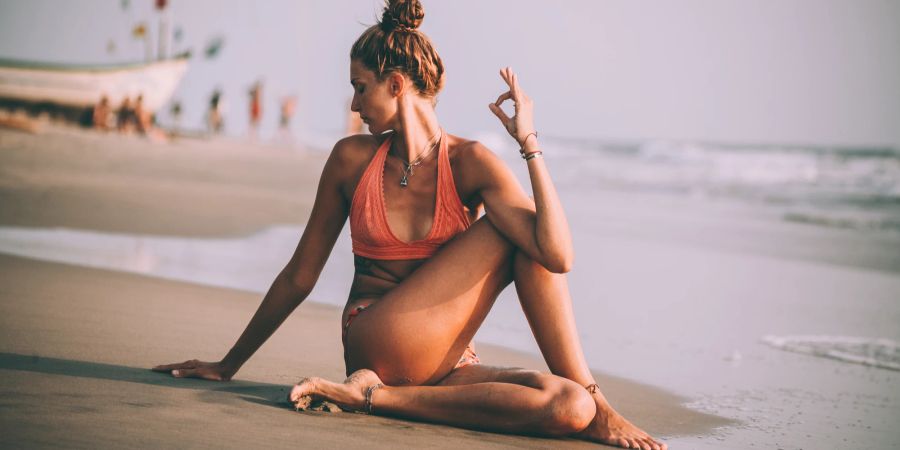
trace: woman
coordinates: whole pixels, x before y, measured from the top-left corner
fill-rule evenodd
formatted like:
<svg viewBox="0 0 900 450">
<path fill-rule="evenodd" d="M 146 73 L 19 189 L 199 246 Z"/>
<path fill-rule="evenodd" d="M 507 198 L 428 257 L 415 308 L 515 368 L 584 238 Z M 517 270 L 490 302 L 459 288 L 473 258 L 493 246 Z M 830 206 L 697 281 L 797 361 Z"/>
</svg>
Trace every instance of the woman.
<svg viewBox="0 0 900 450">
<path fill-rule="evenodd" d="M 427 36 L 416 30 L 425 15 L 418 0 L 390 0 L 379 23 L 365 31 L 351 49 L 352 110 L 358 112 L 372 134 L 352 136 L 338 142 L 325 165 L 311 217 L 291 261 L 277 277 L 246 330 L 221 362 L 190 361 L 155 368 L 182 377 L 228 380 L 311 291 L 343 225 L 350 218 L 356 272 L 342 317 L 345 365 L 349 377 L 342 384 L 308 377 L 294 387 L 289 398 L 300 407 L 315 399 L 328 399 L 348 409 L 502 432 L 578 437 L 628 448 L 659 449 L 667 448 L 617 414 L 599 391 L 585 362 L 577 335 L 565 275 L 572 265 L 573 249 L 566 219 L 543 159 L 532 121 L 532 105 L 509 68 L 500 72 L 510 89 L 489 106 L 519 145 L 530 174 L 534 200 L 529 199 L 508 168 L 482 144 L 447 134 L 440 126 L 433 106 L 443 80 L 443 65 Z M 538 343 L 553 374 L 481 365 L 469 343 L 501 290 L 512 281 Z M 510 119 L 499 106 L 508 99 L 514 101 L 516 114 Z"/>
</svg>

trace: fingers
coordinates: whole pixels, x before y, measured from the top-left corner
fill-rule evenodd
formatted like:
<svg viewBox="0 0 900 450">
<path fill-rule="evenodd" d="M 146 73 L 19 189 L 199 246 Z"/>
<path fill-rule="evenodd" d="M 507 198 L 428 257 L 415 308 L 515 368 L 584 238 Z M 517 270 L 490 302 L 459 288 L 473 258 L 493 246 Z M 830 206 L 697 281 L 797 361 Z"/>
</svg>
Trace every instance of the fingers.
<svg viewBox="0 0 900 450">
<path fill-rule="evenodd" d="M 180 378 L 193 377 L 197 375 L 197 369 L 176 369 L 171 372 L 173 377 Z"/>
<path fill-rule="evenodd" d="M 151 370 L 159 372 L 169 372 L 175 369 L 190 368 L 195 368 L 199 360 L 190 360 L 181 363 L 177 363 L 162 365 L 154 366 Z"/>
<path fill-rule="evenodd" d="M 503 78 L 505 82 L 509 85 L 510 89 L 513 87 L 509 75 L 510 70 L 512 70 L 508 67 L 506 67 L 502 69 L 501 68 L 500 73 L 501 77 Z"/>
<path fill-rule="evenodd" d="M 513 98 L 512 97 L 511 91 L 507 91 L 499 96 L 497 100 L 494 104 L 498 106 L 500 106 L 505 100 Z"/>
<path fill-rule="evenodd" d="M 509 86 L 510 98 L 514 100 L 514 101 L 518 101 L 519 97 L 516 87 L 515 80 L 515 75 L 510 67 L 506 67 L 500 71 L 501 76 L 507 84 Z"/>
<path fill-rule="evenodd" d="M 505 127 L 511 119 L 507 115 L 496 103 L 489 103 L 489 108 L 500 120 Z"/>
<path fill-rule="evenodd" d="M 510 70 L 512 85 L 511 92 L 512 90 L 513 98 L 517 103 L 521 102 L 522 97 L 521 92 L 519 88 L 517 79 L 517 75 Z"/>
<path fill-rule="evenodd" d="M 500 74 L 509 87 L 511 96 L 509 97 L 515 100 L 517 96 L 514 77 L 515 75 L 510 67 L 506 67 L 500 70 Z"/>
<path fill-rule="evenodd" d="M 524 95 L 518 83 L 518 79 L 517 75 L 510 67 L 506 67 L 500 71 L 501 75 L 510 88 L 511 95 L 513 100 L 517 102 L 521 101 L 523 99 Z"/>
<path fill-rule="evenodd" d="M 172 371 L 172 376 L 178 378 L 197 378 L 215 381 L 223 381 L 223 378 L 217 373 L 208 371 L 203 368 L 197 368 L 193 369 L 178 369 Z"/>
</svg>

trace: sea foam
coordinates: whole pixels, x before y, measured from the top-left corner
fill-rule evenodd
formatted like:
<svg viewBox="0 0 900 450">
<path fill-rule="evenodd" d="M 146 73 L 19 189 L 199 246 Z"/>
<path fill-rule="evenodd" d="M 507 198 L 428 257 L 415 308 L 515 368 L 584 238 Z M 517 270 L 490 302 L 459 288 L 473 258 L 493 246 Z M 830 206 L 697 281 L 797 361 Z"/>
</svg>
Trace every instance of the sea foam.
<svg viewBox="0 0 900 450">
<path fill-rule="evenodd" d="M 900 371 L 900 344 L 890 339 L 820 335 L 808 336 L 779 336 L 767 335 L 762 338 L 762 342 L 779 349 L 800 353 L 828 358 L 845 362 L 854 363 Z"/>
</svg>

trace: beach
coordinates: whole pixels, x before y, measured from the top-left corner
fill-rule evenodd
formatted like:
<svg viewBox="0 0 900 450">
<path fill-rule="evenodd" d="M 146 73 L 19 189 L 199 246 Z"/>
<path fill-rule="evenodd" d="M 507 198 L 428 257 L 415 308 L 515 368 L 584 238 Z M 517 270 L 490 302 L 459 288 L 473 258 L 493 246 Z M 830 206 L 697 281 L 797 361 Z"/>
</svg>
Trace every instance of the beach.
<svg viewBox="0 0 900 450">
<path fill-rule="evenodd" d="M 578 441 L 501 435 L 350 413 L 294 412 L 283 397 L 298 378 L 313 375 L 336 379 L 344 378 L 338 309 L 352 272 L 350 265 L 331 269 L 333 273 L 240 371 L 231 383 L 176 379 L 149 370 L 153 365 L 195 358 L 210 360 L 221 358 L 243 329 L 262 297 L 254 284 L 244 289 L 216 287 L 223 282 L 213 278 L 200 284 L 154 273 L 155 267 L 196 267 L 227 259 L 240 268 L 240 256 L 220 249 L 277 224 L 283 230 L 302 230 L 326 154 L 236 141 L 185 141 L 159 145 L 134 137 L 107 135 L 67 128 L 50 128 L 36 135 L 0 129 L 0 189 L 3 254 L 31 253 L 32 257 L 0 256 L 0 335 L 0 375 L 3 379 L 0 443 L 5 447 L 119 448 L 124 447 L 268 447 L 479 448 L 587 448 L 593 445 Z M 608 398 L 621 412 L 654 434 L 671 441 L 708 436 L 717 428 L 735 424 L 735 420 L 685 407 L 691 399 L 653 385 L 598 371 L 597 378 Z M 479 357 L 487 364 L 547 370 L 539 356 L 478 340 Z M 144 250 L 113 239 L 143 238 Z M 77 242 L 85 235 L 94 236 L 95 241 Z M 184 276 L 203 279 L 201 271 Z"/>
<path fill-rule="evenodd" d="M 656 2 L 651 10 L 636 2 L 579 0 L 559 5 L 534 0 L 337 2 L 243 1 L 68 2 L 33 0 L 0 3 L 0 448 L 607 448 L 582 441 L 507 435 L 363 414 L 295 411 L 284 396 L 304 376 L 344 379 L 341 314 L 354 276 L 352 242 L 346 222 L 308 298 L 228 383 L 176 378 L 149 368 L 188 360 L 217 361 L 228 353 L 307 231 L 321 174 L 335 142 L 352 133 L 400 132 L 408 146 L 390 149 L 388 175 L 411 183 L 402 200 L 425 205 L 419 189 L 435 161 L 421 131 L 437 127 L 454 142 L 478 141 L 494 153 L 531 196 L 531 173 L 541 182 L 537 197 L 547 199 L 546 173 L 552 178 L 552 235 L 557 237 L 561 205 L 572 238 L 573 262 L 565 277 L 581 345 L 599 386 L 617 412 L 674 450 L 900 449 L 900 126 L 900 2 L 805 0 L 786 2 Z M 549 371 L 512 285 L 498 296 L 472 341 L 482 364 Z M 456 186 L 468 186 L 480 176 L 465 173 L 482 152 L 453 145 L 448 153 Z M 570 246 L 538 239 L 537 251 L 545 256 Z M 496 198 L 483 189 L 460 201 Z"/>
</svg>

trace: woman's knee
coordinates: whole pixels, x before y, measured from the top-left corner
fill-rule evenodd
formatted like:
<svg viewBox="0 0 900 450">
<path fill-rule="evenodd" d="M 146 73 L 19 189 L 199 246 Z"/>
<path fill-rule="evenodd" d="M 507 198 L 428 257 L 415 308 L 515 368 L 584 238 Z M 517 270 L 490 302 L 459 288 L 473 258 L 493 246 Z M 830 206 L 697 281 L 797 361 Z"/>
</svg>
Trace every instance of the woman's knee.
<svg viewBox="0 0 900 450">
<path fill-rule="evenodd" d="M 554 436 L 566 436 L 579 432 L 588 427 L 596 413 L 596 405 L 588 392 L 581 386 L 570 380 L 551 375 L 545 375 L 544 383 L 545 397 L 544 411 L 548 412 L 542 425 L 545 433 Z"/>
</svg>

